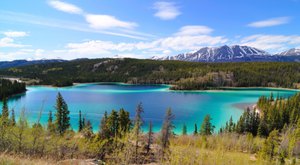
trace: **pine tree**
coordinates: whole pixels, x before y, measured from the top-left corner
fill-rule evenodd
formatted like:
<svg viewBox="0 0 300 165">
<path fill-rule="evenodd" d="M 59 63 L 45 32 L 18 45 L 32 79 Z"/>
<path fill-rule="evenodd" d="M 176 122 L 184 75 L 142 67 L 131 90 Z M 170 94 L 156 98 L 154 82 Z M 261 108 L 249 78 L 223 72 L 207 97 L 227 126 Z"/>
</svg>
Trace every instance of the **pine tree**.
<svg viewBox="0 0 300 165">
<path fill-rule="evenodd" d="M 104 114 L 104 115 L 100 122 L 99 131 L 100 137 L 103 139 L 109 139 L 110 135 L 110 134 L 107 122 L 108 118 L 106 110 Z"/>
<path fill-rule="evenodd" d="M 187 135 L 187 128 L 186 124 L 183 124 L 182 133 L 182 135 Z"/>
<path fill-rule="evenodd" d="M 85 127 L 83 127 L 81 133 L 82 131 L 83 136 L 88 139 L 91 139 L 93 136 L 93 130 L 92 125 L 90 121 L 91 120 L 87 120 L 86 125 L 85 123 Z"/>
<path fill-rule="evenodd" d="M 16 125 L 15 114 L 15 112 L 13 108 L 11 111 L 11 125 L 14 126 Z"/>
<path fill-rule="evenodd" d="M 48 127 L 49 129 L 52 124 L 53 120 L 52 114 L 52 111 L 49 111 L 48 122 Z"/>
<path fill-rule="evenodd" d="M 151 144 L 153 143 L 153 132 L 152 127 L 152 123 L 150 120 L 149 125 L 148 133 L 147 142 L 147 147 L 146 145 L 147 155 L 149 153 L 151 148 Z"/>
<path fill-rule="evenodd" d="M 129 112 L 125 111 L 123 108 L 119 110 L 119 115 L 118 113 L 119 118 L 118 123 L 119 121 L 119 129 L 121 130 L 119 130 L 121 134 L 123 134 L 129 132 L 131 125 L 130 117 L 129 116 Z"/>
<path fill-rule="evenodd" d="M 79 119 L 78 124 L 79 124 L 78 128 L 79 132 L 82 131 L 83 127 L 82 123 L 83 125 L 82 120 L 82 114 L 80 109 L 79 114 Z"/>
<path fill-rule="evenodd" d="M 234 130 L 234 125 L 233 120 L 231 115 L 228 126 L 228 132 L 233 132 Z"/>
<path fill-rule="evenodd" d="M 194 125 L 194 130 L 193 135 L 198 135 L 198 130 L 196 122 Z"/>
<path fill-rule="evenodd" d="M 245 112 L 240 118 L 237 123 L 236 126 L 236 132 L 240 134 L 244 133 L 245 131 Z"/>
<path fill-rule="evenodd" d="M 222 134 L 223 133 L 223 129 L 222 126 L 219 130 L 219 134 Z"/>
<path fill-rule="evenodd" d="M 269 132 L 268 131 L 267 123 L 266 118 L 267 117 L 262 117 L 262 119 L 260 121 L 257 132 L 257 135 L 263 137 L 267 137 Z"/>
<path fill-rule="evenodd" d="M 139 103 L 136 109 L 136 113 L 135 115 L 133 131 L 135 143 L 135 163 L 139 163 L 137 162 L 138 158 L 138 145 L 140 137 L 141 132 L 141 130 L 142 132 L 141 127 L 143 123 L 142 117 L 142 113 L 144 112 L 142 105 L 142 103 Z"/>
<path fill-rule="evenodd" d="M 119 136 L 119 124 L 118 119 L 119 119 L 117 111 L 114 110 L 113 109 L 108 117 L 107 122 L 107 126 L 109 129 L 110 136 L 115 138 Z"/>
<path fill-rule="evenodd" d="M 250 109 L 248 106 L 247 109 L 245 113 L 245 125 L 244 129 L 245 127 L 245 132 L 251 132 L 252 125 L 251 121 L 252 122 L 251 118 Z"/>
<path fill-rule="evenodd" d="M 175 117 L 172 113 L 172 111 L 171 108 L 167 109 L 166 115 L 164 119 L 163 125 L 161 131 L 161 155 L 163 159 L 166 153 L 169 151 L 170 137 L 174 134 L 173 133 L 174 126 L 172 121 Z"/>
<path fill-rule="evenodd" d="M 270 102 L 274 101 L 274 99 L 273 92 L 271 92 L 269 101 L 272 101 Z"/>
<path fill-rule="evenodd" d="M 55 125 L 53 123 L 53 118 L 52 111 L 49 111 L 48 120 L 47 128 L 49 132 L 55 132 Z"/>
<path fill-rule="evenodd" d="M 211 135 L 213 132 L 215 127 L 212 125 L 211 120 L 212 120 L 210 116 L 211 115 L 206 115 L 201 126 L 200 130 L 200 134 L 203 135 Z"/>
<path fill-rule="evenodd" d="M 273 159 L 278 153 L 278 148 L 280 141 L 279 137 L 279 133 L 278 130 L 273 130 L 269 135 L 264 144 L 262 148 L 262 156 L 265 158 L 269 159 Z"/>
<path fill-rule="evenodd" d="M 86 123 L 86 118 L 84 116 L 82 119 L 82 123 L 81 124 L 83 129 L 85 127 Z"/>
<path fill-rule="evenodd" d="M 69 129 L 70 125 L 70 120 L 68 107 L 65 101 L 60 93 L 58 93 L 56 101 L 56 107 L 55 105 L 56 111 L 56 116 L 55 125 L 58 133 L 61 135 L 68 129 Z"/>
<path fill-rule="evenodd" d="M 7 125 L 9 121 L 9 111 L 7 103 L 7 98 L 5 97 L 4 96 L 3 101 L 2 112 L 1 117 L 3 124 L 3 125 Z"/>
</svg>

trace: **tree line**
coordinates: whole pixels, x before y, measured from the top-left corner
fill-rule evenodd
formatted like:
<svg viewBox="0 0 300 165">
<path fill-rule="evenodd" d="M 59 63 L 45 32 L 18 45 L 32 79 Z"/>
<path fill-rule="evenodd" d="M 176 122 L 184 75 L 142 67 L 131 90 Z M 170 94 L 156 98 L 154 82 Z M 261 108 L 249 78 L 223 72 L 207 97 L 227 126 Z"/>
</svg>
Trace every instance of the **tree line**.
<svg viewBox="0 0 300 165">
<path fill-rule="evenodd" d="M 213 89 L 223 87 L 275 87 L 298 88 L 300 81 L 300 63 L 282 62 L 252 62 L 230 63 L 203 63 L 193 62 L 171 61 L 162 61 L 135 59 L 124 58 L 126 59 L 87 59 L 71 61 L 60 63 L 41 64 L 32 66 L 27 66 L 5 69 L 0 70 L 0 75 L 7 75 L 35 79 L 34 84 L 61 86 L 68 86 L 75 82 L 121 82 L 135 84 L 169 84 L 173 85 L 172 89 L 184 90 L 201 89 Z"/>
<path fill-rule="evenodd" d="M 239 119 L 235 124 L 231 118 L 226 124 L 226 126 L 220 129 L 220 134 L 225 133 L 250 134 L 254 136 L 263 137 L 267 138 L 262 149 L 263 155 L 265 158 L 272 159 L 279 159 L 283 162 L 286 157 L 300 156 L 299 144 L 300 140 L 300 95 L 299 93 L 287 99 L 277 96 L 275 99 L 272 93 L 269 98 L 264 96 L 259 98 L 256 109 L 252 110 L 252 111 L 248 108 Z"/>
<path fill-rule="evenodd" d="M 0 79 L 0 99 L 2 100 L 3 98 L 13 96 L 11 95 L 22 93 L 26 91 L 26 87 L 25 83 L 20 83 L 16 81 L 13 81 L 5 79 Z"/>
</svg>

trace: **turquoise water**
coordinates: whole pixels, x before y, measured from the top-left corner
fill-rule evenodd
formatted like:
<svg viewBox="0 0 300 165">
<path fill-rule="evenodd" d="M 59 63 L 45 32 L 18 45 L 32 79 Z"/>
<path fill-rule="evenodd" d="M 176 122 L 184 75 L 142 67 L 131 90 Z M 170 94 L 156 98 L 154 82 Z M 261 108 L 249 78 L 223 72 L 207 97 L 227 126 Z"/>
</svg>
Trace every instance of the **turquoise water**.
<svg viewBox="0 0 300 165">
<path fill-rule="evenodd" d="M 174 131 L 181 134 L 182 126 L 185 122 L 190 133 L 194 131 L 194 124 L 197 123 L 199 128 L 203 119 L 206 114 L 210 114 L 213 118 L 212 122 L 216 127 L 216 131 L 228 121 L 231 116 L 236 121 L 243 112 L 242 107 L 246 105 L 253 105 L 261 95 L 269 96 L 272 91 L 275 96 L 278 95 L 285 97 L 291 96 L 297 92 L 296 90 L 287 90 L 260 88 L 244 89 L 234 89 L 218 91 L 170 91 L 166 85 L 136 85 L 114 84 L 82 84 L 70 87 L 57 88 L 41 86 L 33 86 L 27 87 L 28 91 L 26 93 L 14 97 L 9 100 L 9 107 L 14 108 L 17 116 L 19 115 L 21 110 L 24 109 L 26 116 L 31 123 L 37 122 L 41 112 L 41 123 L 46 124 L 48 117 L 48 112 L 51 110 L 55 112 L 54 106 L 57 93 L 61 92 L 69 107 L 71 120 L 71 124 L 73 129 L 77 130 L 78 124 L 78 113 L 80 109 L 89 121 L 91 120 L 94 130 L 97 130 L 101 119 L 105 111 L 109 112 L 113 109 L 118 110 L 122 108 L 130 112 L 133 119 L 136 106 L 139 102 L 143 102 L 144 112 L 144 129 L 147 130 L 149 120 L 153 122 L 155 132 L 160 130 L 165 112 L 168 107 L 172 108 L 173 112 L 176 116 L 174 123 L 176 127 Z"/>
</svg>

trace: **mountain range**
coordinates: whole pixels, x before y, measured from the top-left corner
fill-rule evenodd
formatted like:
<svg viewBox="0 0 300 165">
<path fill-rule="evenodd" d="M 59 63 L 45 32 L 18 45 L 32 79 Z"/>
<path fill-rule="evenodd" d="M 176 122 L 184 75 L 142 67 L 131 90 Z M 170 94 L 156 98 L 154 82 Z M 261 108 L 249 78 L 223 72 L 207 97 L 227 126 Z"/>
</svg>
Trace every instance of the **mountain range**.
<svg viewBox="0 0 300 165">
<path fill-rule="evenodd" d="M 22 60 L 6 61 L 0 61 L 0 69 L 14 67 L 24 66 L 31 65 L 40 64 L 53 63 L 60 62 L 64 62 L 67 60 L 55 59 L 44 59 L 42 60 L 31 60 L 33 61 L 26 60 Z"/>
<path fill-rule="evenodd" d="M 189 53 L 180 54 L 173 56 L 157 57 L 153 57 L 150 59 L 157 60 L 175 60 L 179 61 L 202 62 L 251 62 L 262 61 L 266 62 L 270 61 L 277 62 L 300 62 L 300 49 L 295 48 L 276 54 L 271 54 L 263 50 L 248 46 L 243 46 L 237 45 L 229 46 L 225 45 L 218 47 L 206 47 L 202 48 L 197 51 Z M 33 61 L 25 60 L 4 61 L 0 61 L 0 69 L 23 66 L 41 64 L 54 63 L 67 62 L 67 60 L 57 59 L 43 59 L 41 60 L 31 60 Z M 81 60 L 85 60 L 84 59 L 80 59 L 70 60 L 72 61 Z"/>
<path fill-rule="evenodd" d="M 238 62 L 259 61 L 278 61 L 287 62 L 300 61 L 300 49 L 296 49 L 294 48 L 284 52 L 276 54 L 271 54 L 263 50 L 252 47 L 236 45 L 230 46 L 225 45 L 220 47 L 206 47 L 202 48 L 197 51 L 189 53 L 179 54 L 174 56 L 156 57 L 152 57 L 152 59 L 157 60 L 178 60 L 182 61 L 201 62 Z"/>
</svg>

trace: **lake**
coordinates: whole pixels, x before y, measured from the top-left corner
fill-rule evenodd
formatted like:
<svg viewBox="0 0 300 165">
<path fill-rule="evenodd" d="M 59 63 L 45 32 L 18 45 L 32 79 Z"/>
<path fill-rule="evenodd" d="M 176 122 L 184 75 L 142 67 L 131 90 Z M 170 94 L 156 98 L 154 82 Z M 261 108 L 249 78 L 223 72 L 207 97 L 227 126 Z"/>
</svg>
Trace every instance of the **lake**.
<svg viewBox="0 0 300 165">
<path fill-rule="evenodd" d="M 299 91 L 295 90 L 276 89 L 266 88 L 244 88 L 214 91 L 171 91 L 167 85 L 130 85 L 118 83 L 114 84 L 94 83 L 90 84 L 80 84 L 70 87 L 57 88 L 42 86 L 29 86 L 27 92 L 9 99 L 9 108 L 14 108 L 17 116 L 18 116 L 23 108 L 30 123 L 36 122 L 41 113 L 40 120 L 42 124 L 47 124 L 48 114 L 51 109 L 55 113 L 54 105 L 57 93 L 61 92 L 69 107 L 72 127 L 74 130 L 78 130 L 78 112 L 81 110 L 86 119 L 91 121 L 93 126 L 94 131 L 97 131 L 101 119 L 105 111 L 109 112 L 113 109 L 118 110 L 122 108 L 130 112 L 131 119 L 133 118 L 137 104 L 141 101 L 145 110 L 143 115 L 144 123 L 143 128 L 146 132 L 149 121 L 153 121 L 153 128 L 155 132 L 159 131 L 165 114 L 166 109 L 170 107 L 176 117 L 174 121 L 176 133 L 181 133 L 183 124 L 187 124 L 189 134 L 193 132 L 195 122 L 199 129 L 201 122 L 206 114 L 210 114 L 213 119 L 212 122 L 216 127 L 215 132 L 217 132 L 222 125 L 223 127 L 232 115 L 234 121 L 238 120 L 243 111 L 246 106 L 255 104 L 259 97 L 264 95 L 269 96 L 272 92 L 275 96 L 279 95 L 284 97 L 288 97 Z"/>
</svg>

